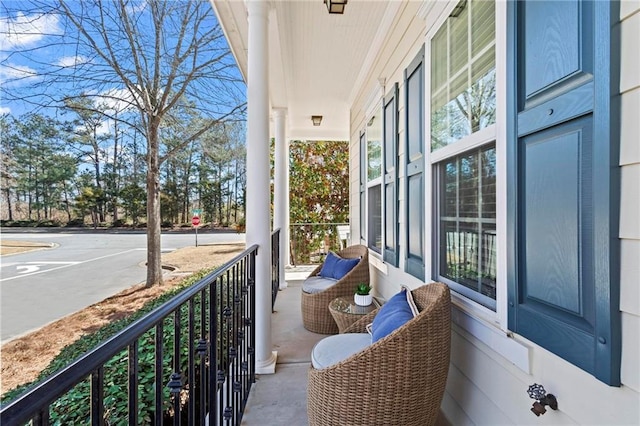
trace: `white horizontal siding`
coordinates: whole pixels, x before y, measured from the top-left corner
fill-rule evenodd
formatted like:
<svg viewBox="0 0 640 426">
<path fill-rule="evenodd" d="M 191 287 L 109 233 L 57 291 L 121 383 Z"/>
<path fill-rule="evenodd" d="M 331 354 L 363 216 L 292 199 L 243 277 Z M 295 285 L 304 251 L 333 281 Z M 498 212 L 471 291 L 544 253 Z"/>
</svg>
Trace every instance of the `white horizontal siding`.
<svg viewBox="0 0 640 426">
<path fill-rule="evenodd" d="M 504 414 L 501 410 L 501 405 L 496 405 L 495 402 L 488 398 L 486 394 L 476 387 L 475 383 L 453 365 L 449 369 L 447 384 L 447 393 L 457 402 L 459 406 L 475 425 L 505 425 L 514 424 Z"/>
<path fill-rule="evenodd" d="M 620 299 L 622 338 L 621 380 L 624 385 L 635 392 L 635 422 L 640 425 L 640 329 L 640 153 L 640 56 L 638 46 L 640 38 L 640 1 L 627 0 L 620 3 L 621 24 L 621 72 L 620 81 L 621 103 L 620 161 L 621 169 L 620 229 L 619 234 L 621 239 L 620 280 L 621 289 Z"/>
<path fill-rule="evenodd" d="M 640 392 L 640 337 L 640 317 L 622 312 L 622 349 L 621 372 L 622 382 L 627 386 L 636 392 Z M 640 413 L 638 419 L 640 425 Z"/>
<path fill-rule="evenodd" d="M 621 286 L 620 307 L 621 311 L 640 317 L 640 240 L 625 239 L 621 241 L 621 278 L 620 276 Z"/>
<path fill-rule="evenodd" d="M 443 413 L 447 413 L 451 416 L 445 421 L 450 425 L 455 426 L 471 426 L 476 425 L 466 414 L 454 398 L 445 391 L 442 402 L 441 406 L 441 410 Z"/>
<path fill-rule="evenodd" d="M 621 23 L 621 64 L 620 87 L 621 94 L 640 86 L 640 54 L 638 54 L 638 40 L 640 40 L 640 10 L 636 10 L 636 12 L 631 15 Z"/>
<path fill-rule="evenodd" d="M 470 337 L 469 341 L 454 331 L 452 338 L 451 363 L 447 391 L 465 411 L 476 425 L 506 425 L 534 423 L 535 416 L 530 410 L 533 402 L 527 394 L 528 387 L 535 382 L 533 378 L 517 369 L 503 358 L 499 357 L 487 346 Z M 577 423 L 559 409 L 550 416 L 546 415 L 543 424 L 570 425 Z M 542 383 L 548 391 L 553 393 L 548 384 Z M 558 396 L 560 405 L 563 400 Z"/>
<path fill-rule="evenodd" d="M 621 125 L 620 162 L 621 166 L 640 163 L 640 88 L 624 93 L 621 97 Z M 640 56 L 640 49 L 637 54 Z"/>
<path fill-rule="evenodd" d="M 627 386 L 615 387 L 609 386 L 597 380 L 590 374 L 572 365 L 549 352 L 537 347 L 534 357 L 536 361 L 534 376 L 545 386 L 547 390 L 557 396 L 560 409 L 581 425 L 640 425 L 640 397 L 637 392 Z"/>
<path fill-rule="evenodd" d="M 621 21 L 640 11 L 640 0 L 621 0 L 620 3 L 620 19 Z"/>
<path fill-rule="evenodd" d="M 620 228 L 619 236 L 624 239 L 631 239 L 640 240 L 640 163 L 632 165 L 626 165 L 621 168 L 621 173 Z"/>
</svg>

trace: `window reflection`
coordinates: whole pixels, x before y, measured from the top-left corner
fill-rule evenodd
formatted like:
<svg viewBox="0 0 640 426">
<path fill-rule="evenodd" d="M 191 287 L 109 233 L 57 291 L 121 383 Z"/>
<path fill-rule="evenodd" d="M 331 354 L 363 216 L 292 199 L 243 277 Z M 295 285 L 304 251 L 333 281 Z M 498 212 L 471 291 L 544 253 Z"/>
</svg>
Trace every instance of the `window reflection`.
<svg viewBox="0 0 640 426">
<path fill-rule="evenodd" d="M 381 120 L 379 114 L 375 114 L 369 121 L 367 125 L 367 173 L 368 181 L 370 181 L 381 177 L 382 171 L 382 131 Z"/>
<path fill-rule="evenodd" d="M 440 275 L 495 300 L 496 296 L 496 261 L 495 180 L 496 176 L 495 147 L 492 146 L 451 158 L 439 164 L 440 180 L 440 256 Z"/>
<path fill-rule="evenodd" d="M 470 1 L 457 16 L 451 16 L 434 37 L 431 42 L 432 59 L 431 74 L 431 151 L 439 149 L 495 123 L 495 109 L 496 105 L 495 88 L 495 15 L 493 2 L 481 1 Z"/>
</svg>

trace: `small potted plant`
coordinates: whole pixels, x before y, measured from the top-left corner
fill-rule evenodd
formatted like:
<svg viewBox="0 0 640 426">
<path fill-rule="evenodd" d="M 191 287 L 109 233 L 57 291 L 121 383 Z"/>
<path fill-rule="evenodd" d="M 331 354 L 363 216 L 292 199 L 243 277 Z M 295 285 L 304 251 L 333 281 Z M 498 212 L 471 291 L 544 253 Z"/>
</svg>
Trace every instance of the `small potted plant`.
<svg viewBox="0 0 640 426">
<path fill-rule="evenodd" d="M 364 283 L 359 283 L 356 288 L 356 292 L 354 296 L 354 301 L 356 305 L 363 306 L 367 306 L 371 305 L 372 301 L 372 295 L 370 294 L 371 288 L 368 284 Z"/>
</svg>

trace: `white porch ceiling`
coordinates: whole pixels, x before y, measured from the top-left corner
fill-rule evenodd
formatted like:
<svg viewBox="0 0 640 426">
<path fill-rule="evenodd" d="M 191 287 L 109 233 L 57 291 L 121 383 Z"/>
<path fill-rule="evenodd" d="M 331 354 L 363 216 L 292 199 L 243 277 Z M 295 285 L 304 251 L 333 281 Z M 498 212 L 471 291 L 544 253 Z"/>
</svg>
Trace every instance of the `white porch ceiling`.
<svg viewBox="0 0 640 426">
<path fill-rule="evenodd" d="M 343 15 L 330 15 L 322 0 L 276 0 L 270 2 L 269 37 L 269 65 L 270 103 L 272 108 L 287 108 L 287 137 L 291 139 L 324 140 L 349 140 L 350 113 L 349 108 L 362 73 L 371 65 L 368 61 L 370 50 L 377 49 L 376 43 L 380 39 L 381 25 L 388 7 L 395 11 L 389 1 L 349 0 Z M 231 0 L 211 0 L 242 73 L 246 77 L 247 65 L 248 27 L 245 1 Z M 312 126 L 311 115 L 323 115 L 322 125 L 318 127 Z"/>
</svg>

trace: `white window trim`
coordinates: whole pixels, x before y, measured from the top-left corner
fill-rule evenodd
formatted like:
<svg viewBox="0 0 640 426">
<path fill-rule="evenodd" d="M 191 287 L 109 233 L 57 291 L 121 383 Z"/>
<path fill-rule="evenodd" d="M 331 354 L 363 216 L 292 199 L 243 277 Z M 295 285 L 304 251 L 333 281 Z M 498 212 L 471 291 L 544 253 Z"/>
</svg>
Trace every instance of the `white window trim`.
<svg viewBox="0 0 640 426">
<path fill-rule="evenodd" d="M 430 82 L 431 40 L 446 20 L 459 0 L 449 1 L 445 9 L 431 10 L 437 17 L 432 27 L 428 29 L 425 38 L 425 109 L 425 137 L 426 141 L 425 158 L 425 224 L 433 224 L 433 164 L 457 153 L 473 149 L 494 140 L 496 149 L 496 217 L 497 247 L 496 312 L 452 291 L 453 314 L 452 321 L 459 328 L 501 355 L 529 375 L 531 371 L 531 347 L 513 338 L 513 334 L 508 331 L 507 305 L 508 301 L 507 274 L 507 205 L 506 182 L 507 178 L 506 161 L 507 138 L 506 119 L 507 114 L 506 81 L 506 53 L 507 39 L 506 35 L 507 7 L 506 2 L 495 0 L 496 102 L 496 123 L 471 135 L 464 142 L 444 147 L 432 153 L 430 147 L 431 123 L 431 93 Z M 427 226 L 425 232 L 426 243 L 425 250 L 426 259 L 433 259 L 433 226 Z M 432 262 L 427 262 L 425 270 L 426 277 L 433 276 Z"/>
</svg>

